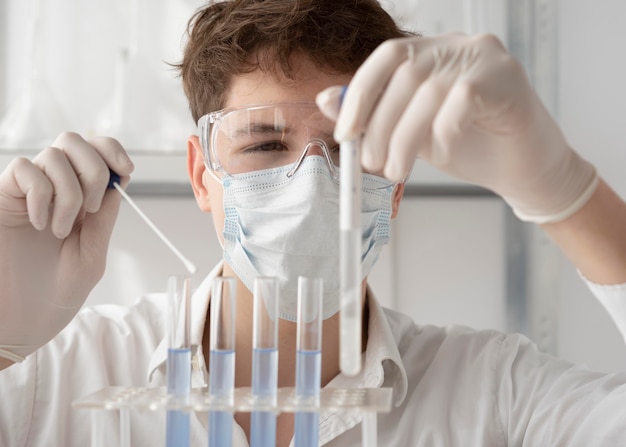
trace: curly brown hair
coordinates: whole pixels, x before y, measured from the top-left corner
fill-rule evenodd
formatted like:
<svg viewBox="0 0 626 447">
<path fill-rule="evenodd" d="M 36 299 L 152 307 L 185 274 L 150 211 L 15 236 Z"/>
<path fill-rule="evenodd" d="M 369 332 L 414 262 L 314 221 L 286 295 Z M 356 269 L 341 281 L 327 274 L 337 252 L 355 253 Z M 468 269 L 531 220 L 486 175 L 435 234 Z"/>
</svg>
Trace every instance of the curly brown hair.
<svg viewBox="0 0 626 447">
<path fill-rule="evenodd" d="M 179 70 L 194 121 L 208 112 L 222 108 L 232 78 L 237 75 L 247 73 L 260 69 L 282 77 L 287 81 L 295 79 L 293 61 L 294 54 L 304 54 L 321 70 L 329 74 L 353 74 L 375 48 L 387 39 L 407 36 L 412 34 L 401 30 L 376 0 L 232 0 L 219 2 L 211 1 L 193 15 L 188 24 L 188 38 L 182 62 L 173 66 Z"/>
</svg>

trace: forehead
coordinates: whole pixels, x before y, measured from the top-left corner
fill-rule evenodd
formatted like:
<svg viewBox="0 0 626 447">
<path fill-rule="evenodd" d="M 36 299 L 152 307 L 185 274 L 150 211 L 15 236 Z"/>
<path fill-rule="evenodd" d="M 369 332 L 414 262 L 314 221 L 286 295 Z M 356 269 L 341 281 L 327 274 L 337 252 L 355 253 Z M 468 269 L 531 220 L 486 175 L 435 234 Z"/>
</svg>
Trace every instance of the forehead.
<svg viewBox="0 0 626 447">
<path fill-rule="evenodd" d="M 320 70 L 311 62 L 305 59 L 297 62 L 296 76 L 294 80 L 288 80 L 266 71 L 256 70 L 252 72 L 234 76 L 226 95 L 224 108 L 253 104 L 264 104 L 299 101 L 315 101 L 316 94 L 326 88 L 335 85 L 347 85 L 353 75 L 331 75 Z"/>
</svg>

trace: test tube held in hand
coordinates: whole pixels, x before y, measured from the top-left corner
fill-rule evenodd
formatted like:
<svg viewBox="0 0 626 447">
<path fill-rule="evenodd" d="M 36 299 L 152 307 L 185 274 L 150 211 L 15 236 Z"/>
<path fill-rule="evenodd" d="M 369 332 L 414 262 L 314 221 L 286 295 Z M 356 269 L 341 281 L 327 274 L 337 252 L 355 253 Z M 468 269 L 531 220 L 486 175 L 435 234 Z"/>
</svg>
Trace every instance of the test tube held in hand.
<svg viewBox="0 0 626 447">
<path fill-rule="evenodd" d="M 277 395 L 278 360 L 278 304 L 277 281 L 275 277 L 257 277 L 254 284 L 253 319 L 252 393 L 257 404 L 261 404 L 272 407 L 276 405 Z M 272 411 L 254 411 L 251 415 L 251 436 L 250 443 L 251 447 L 276 447 L 276 413 Z"/>
<path fill-rule="evenodd" d="M 167 391 L 170 396 L 181 399 L 188 397 L 191 390 L 191 356 L 190 333 L 190 308 L 191 304 L 190 289 L 190 281 L 189 277 L 173 276 L 168 279 L 167 309 L 168 327 L 167 384 Z M 190 445 L 190 414 L 184 411 L 176 410 L 168 410 L 166 418 L 166 447 L 186 447 Z"/>
<path fill-rule="evenodd" d="M 323 291 L 323 280 L 319 278 L 312 278 L 298 277 L 297 324 L 296 381 L 296 397 L 303 403 L 319 405 L 319 400 L 321 381 L 322 315 Z M 302 411 L 295 414 L 295 426 L 294 435 L 295 447 L 319 447 L 319 413 Z"/>
<path fill-rule="evenodd" d="M 361 172 L 359 152 L 359 141 L 355 140 L 342 143 L 340 153 L 340 263 L 340 368 L 343 373 L 350 376 L 356 375 L 361 369 L 362 311 L 361 302 L 361 238 Z"/>
<path fill-rule="evenodd" d="M 210 323 L 209 384 L 208 391 L 210 397 L 215 398 L 225 403 L 232 403 L 234 396 L 235 346 L 236 283 L 233 277 L 217 277 L 213 280 L 210 303 Z M 232 437 L 233 417 L 232 412 L 227 411 L 211 410 L 209 414 L 209 447 L 232 446 Z"/>
</svg>

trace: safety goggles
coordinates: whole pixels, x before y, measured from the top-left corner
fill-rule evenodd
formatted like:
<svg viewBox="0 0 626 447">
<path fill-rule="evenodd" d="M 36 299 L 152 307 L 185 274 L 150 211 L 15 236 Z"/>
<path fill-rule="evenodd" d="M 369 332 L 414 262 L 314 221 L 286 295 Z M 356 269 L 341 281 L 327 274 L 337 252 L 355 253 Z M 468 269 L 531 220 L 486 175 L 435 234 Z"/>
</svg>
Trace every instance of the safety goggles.
<svg viewBox="0 0 626 447">
<path fill-rule="evenodd" d="M 229 108 L 210 113 L 200 118 L 198 125 L 202 147 L 210 168 L 217 173 L 222 174 L 233 175 L 295 164 L 300 159 L 313 151 L 325 157 L 333 171 L 339 164 L 339 146 L 332 138 L 334 123 L 325 117 L 313 102 L 297 102 Z"/>
<path fill-rule="evenodd" d="M 325 158 L 332 176 L 338 181 L 340 168 L 339 145 L 332 137 L 335 123 L 324 116 L 314 102 L 290 102 L 282 103 L 228 108 L 206 114 L 199 119 L 198 126 L 199 136 L 207 166 L 219 177 L 248 173 L 268 169 L 290 166 L 287 175 L 292 175 L 307 155 L 318 155 Z"/>
</svg>

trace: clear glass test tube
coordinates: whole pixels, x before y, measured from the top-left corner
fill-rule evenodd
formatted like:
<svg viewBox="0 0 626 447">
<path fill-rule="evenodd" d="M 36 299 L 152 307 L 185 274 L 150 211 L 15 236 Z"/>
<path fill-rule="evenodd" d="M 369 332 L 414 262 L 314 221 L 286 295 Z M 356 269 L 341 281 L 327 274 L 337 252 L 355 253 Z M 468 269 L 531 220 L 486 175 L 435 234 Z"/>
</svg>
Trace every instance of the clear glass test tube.
<svg viewBox="0 0 626 447">
<path fill-rule="evenodd" d="M 233 277 L 217 277 L 213 280 L 210 303 L 210 331 L 209 386 L 208 390 L 209 396 L 225 403 L 232 403 L 234 391 L 235 355 L 235 322 L 236 300 L 236 283 Z M 213 410 L 209 412 L 209 447 L 228 446 L 232 445 L 232 435 L 233 417 L 232 412 Z"/>
<path fill-rule="evenodd" d="M 190 326 L 191 303 L 190 278 L 181 276 L 173 276 L 168 279 L 167 307 L 168 329 L 167 382 L 167 393 L 176 398 L 181 399 L 188 397 L 191 390 L 191 359 Z M 190 414 L 184 411 L 174 410 L 168 410 L 166 418 L 166 447 L 189 446 L 190 438 Z"/>
<path fill-rule="evenodd" d="M 322 315 L 323 291 L 323 280 L 319 278 L 312 278 L 298 277 L 297 325 L 296 380 L 296 395 L 301 402 L 309 404 L 319 404 L 321 381 Z M 295 426 L 294 435 L 295 447 L 317 447 L 319 443 L 319 413 L 302 411 L 295 414 Z"/>
<path fill-rule="evenodd" d="M 350 376 L 356 375 L 361 369 L 362 310 L 361 303 L 361 264 L 362 242 L 361 213 L 361 171 L 359 151 L 359 140 L 341 143 L 340 160 L 341 165 L 340 176 L 340 326 L 340 368 L 343 373 Z"/>
<path fill-rule="evenodd" d="M 277 392 L 278 362 L 278 294 L 276 277 L 259 277 L 255 279 L 254 288 L 253 316 L 254 320 L 253 327 L 252 391 L 257 403 L 272 406 L 276 406 Z M 272 411 L 254 411 L 251 415 L 251 436 L 250 443 L 251 447 L 276 447 L 276 413 Z"/>
</svg>

